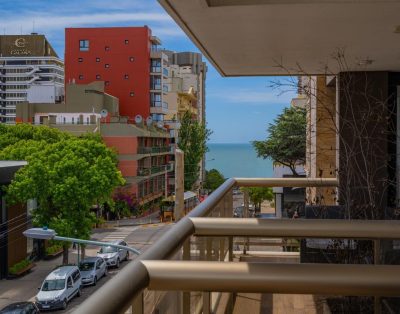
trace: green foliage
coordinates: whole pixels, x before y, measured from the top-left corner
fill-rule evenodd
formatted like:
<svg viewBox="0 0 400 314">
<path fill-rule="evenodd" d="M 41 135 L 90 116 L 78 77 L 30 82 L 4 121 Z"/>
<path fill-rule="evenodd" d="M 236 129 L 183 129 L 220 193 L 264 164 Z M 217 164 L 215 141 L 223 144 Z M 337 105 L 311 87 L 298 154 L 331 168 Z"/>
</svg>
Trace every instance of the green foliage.
<svg viewBox="0 0 400 314">
<path fill-rule="evenodd" d="M 15 264 L 9 268 L 9 273 L 13 275 L 17 275 L 20 271 L 24 269 L 30 265 L 31 265 L 31 262 L 29 260 L 25 259 Z"/>
<path fill-rule="evenodd" d="M 110 199 L 114 188 L 125 183 L 116 166 L 116 155 L 103 144 L 99 136 L 88 135 L 81 137 L 76 137 L 48 127 L 37 127 L 25 124 L 20 124 L 13 126 L 0 125 L 0 160 L 28 160 L 28 165 L 20 169 L 6 191 L 8 200 L 12 203 L 23 202 L 36 197 L 39 207 L 33 212 L 34 224 L 38 226 L 47 226 L 63 236 L 88 239 L 92 226 L 95 221 L 95 216 L 90 210 L 92 205 Z"/>
<path fill-rule="evenodd" d="M 273 201 L 273 193 L 272 188 L 268 187 L 250 187 L 248 188 L 242 188 L 243 191 L 247 191 L 248 192 L 250 201 L 258 208 L 260 209 L 261 207 L 261 203 L 265 200 Z"/>
<path fill-rule="evenodd" d="M 200 172 L 200 168 L 199 164 L 207 150 L 206 143 L 212 133 L 204 124 L 192 119 L 191 112 L 187 111 L 181 120 L 181 126 L 179 132 L 179 137 L 178 146 L 184 153 L 184 186 L 185 190 L 191 190 L 199 177 Z"/>
<path fill-rule="evenodd" d="M 61 244 L 54 244 L 46 248 L 45 253 L 46 251 L 46 255 L 52 255 L 59 252 L 63 249 L 63 245 Z"/>
<path fill-rule="evenodd" d="M 264 141 L 254 141 L 253 145 L 257 151 L 258 157 L 271 158 L 272 160 L 290 168 L 294 176 L 298 176 L 296 169 L 296 164 L 301 163 L 305 163 L 306 147 L 306 109 L 295 107 L 290 108 L 285 108 L 282 114 L 281 114 L 274 120 L 274 124 L 270 124 L 268 128 L 269 137 Z"/>
<path fill-rule="evenodd" d="M 204 184 L 203 187 L 208 190 L 213 191 L 219 187 L 225 180 L 224 176 L 217 170 L 216 169 L 212 169 L 208 171 L 206 171 L 206 179 Z"/>
</svg>

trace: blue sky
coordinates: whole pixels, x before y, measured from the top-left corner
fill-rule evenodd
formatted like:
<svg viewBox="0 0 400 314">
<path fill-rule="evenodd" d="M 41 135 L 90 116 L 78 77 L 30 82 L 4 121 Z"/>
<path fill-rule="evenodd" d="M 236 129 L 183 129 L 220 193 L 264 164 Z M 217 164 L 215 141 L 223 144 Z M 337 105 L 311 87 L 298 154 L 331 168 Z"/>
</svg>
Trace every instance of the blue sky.
<svg viewBox="0 0 400 314">
<path fill-rule="evenodd" d="M 7 34 L 25 34 L 33 31 L 45 34 L 61 58 L 64 58 L 64 27 L 128 26 L 140 26 L 147 25 L 152 29 L 153 33 L 161 39 L 165 48 L 177 51 L 199 51 L 162 8 L 156 0 L 71 0 L 67 1 L 41 0 L 2 0 L 0 7 L 0 32 Z M 290 103 L 290 99 L 296 95 L 292 92 L 281 94 L 279 90 L 273 90 L 268 87 L 275 78 L 260 77 L 242 78 L 222 78 L 212 66 L 208 64 L 209 69 L 206 85 L 206 117 L 208 126 L 213 132 L 210 142 L 217 143 L 242 143 L 265 138 L 267 125 Z"/>
</svg>

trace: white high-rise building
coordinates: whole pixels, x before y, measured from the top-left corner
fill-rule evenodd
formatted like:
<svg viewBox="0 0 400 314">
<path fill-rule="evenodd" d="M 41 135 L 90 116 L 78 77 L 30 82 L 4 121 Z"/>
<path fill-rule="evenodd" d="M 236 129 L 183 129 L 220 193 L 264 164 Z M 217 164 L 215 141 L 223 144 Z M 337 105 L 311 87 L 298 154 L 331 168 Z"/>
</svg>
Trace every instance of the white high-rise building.
<svg viewBox="0 0 400 314">
<path fill-rule="evenodd" d="M 47 40 L 44 35 L 39 35 L 34 33 L 30 35 L 0 35 L 0 123 L 15 123 L 16 111 L 16 104 L 26 101 L 33 103 L 54 103 L 61 102 L 64 97 L 64 63 L 58 56 Z"/>
</svg>

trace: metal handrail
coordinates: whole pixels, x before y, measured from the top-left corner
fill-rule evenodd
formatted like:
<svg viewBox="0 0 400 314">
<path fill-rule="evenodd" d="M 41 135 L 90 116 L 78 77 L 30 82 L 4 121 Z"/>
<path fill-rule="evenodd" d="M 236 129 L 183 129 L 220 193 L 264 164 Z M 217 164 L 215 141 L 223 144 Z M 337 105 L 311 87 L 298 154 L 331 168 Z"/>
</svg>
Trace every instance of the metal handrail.
<svg viewBox="0 0 400 314">
<path fill-rule="evenodd" d="M 205 217 L 211 213 L 231 190 L 235 185 L 244 186 L 264 186 L 268 187 L 281 186 L 294 186 L 304 187 L 311 186 L 316 187 L 337 186 L 337 179 L 331 179 L 286 178 L 282 179 L 262 179 L 240 178 L 234 179 L 232 178 L 227 180 L 210 195 L 206 200 L 201 203 L 186 216 L 179 221 L 145 252 L 119 272 L 115 277 L 108 282 L 80 305 L 74 313 L 83 314 L 99 313 L 106 314 L 111 314 L 124 312 L 132 303 L 135 296 L 136 296 L 149 285 L 150 281 L 149 273 L 142 261 L 151 260 L 163 260 L 169 258 L 181 247 L 185 240 L 195 232 L 195 227 L 191 218 L 200 217 Z"/>
<path fill-rule="evenodd" d="M 381 220 L 377 221 L 371 220 L 350 220 L 328 219 L 270 219 L 245 218 L 241 219 L 233 218 L 206 218 L 192 217 L 191 219 L 195 229 L 194 236 L 235 236 L 258 237 L 275 237 L 298 238 L 322 238 L 369 239 L 400 239 L 400 220 Z M 370 231 L 373 230 L 373 235 Z"/>
<path fill-rule="evenodd" d="M 142 261 L 150 276 L 149 289 L 175 291 L 204 291 L 260 293 L 282 293 L 310 294 L 341 295 L 375 296 L 375 295 L 398 296 L 400 288 L 400 277 L 399 266 L 389 265 L 365 265 L 343 264 L 283 264 L 261 263 L 231 262 L 228 266 L 226 262 L 199 261 Z"/>
</svg>

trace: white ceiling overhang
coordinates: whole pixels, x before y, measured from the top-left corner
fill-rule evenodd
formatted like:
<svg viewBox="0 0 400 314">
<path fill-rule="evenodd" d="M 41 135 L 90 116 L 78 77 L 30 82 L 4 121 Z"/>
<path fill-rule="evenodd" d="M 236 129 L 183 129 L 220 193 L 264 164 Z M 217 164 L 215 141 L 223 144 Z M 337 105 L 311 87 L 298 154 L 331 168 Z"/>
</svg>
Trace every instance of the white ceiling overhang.
<svg viewBox="0 0 400 314">
<path fill-rule="evenodd" d="M 166 10 L 223 76 L 242 76 L 302 74 L 334 74 L 342 70 L 400 71 L 400 0 L 158 0 Z M 336 59 L 338 53 L 344 53 L 345 64 L 339 64 Z"/>
</svg>

